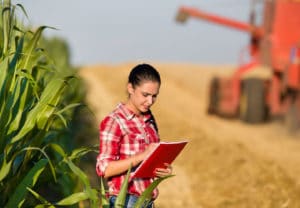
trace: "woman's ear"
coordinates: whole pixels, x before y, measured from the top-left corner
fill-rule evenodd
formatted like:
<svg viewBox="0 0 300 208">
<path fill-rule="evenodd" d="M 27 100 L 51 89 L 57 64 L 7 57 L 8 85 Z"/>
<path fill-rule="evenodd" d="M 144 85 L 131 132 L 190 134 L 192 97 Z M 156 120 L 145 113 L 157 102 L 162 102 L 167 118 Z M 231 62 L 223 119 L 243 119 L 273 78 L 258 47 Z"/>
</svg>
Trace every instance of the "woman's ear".
<svg viewBox="0 0 300 208">
<path fill-rule="evenodd" d="M 133 94 L 134 90 L 134 89 L 131 83 L 128 83 L 127 86 L 127 90 L 130 96 L 130 94 Z"/>
</svg>

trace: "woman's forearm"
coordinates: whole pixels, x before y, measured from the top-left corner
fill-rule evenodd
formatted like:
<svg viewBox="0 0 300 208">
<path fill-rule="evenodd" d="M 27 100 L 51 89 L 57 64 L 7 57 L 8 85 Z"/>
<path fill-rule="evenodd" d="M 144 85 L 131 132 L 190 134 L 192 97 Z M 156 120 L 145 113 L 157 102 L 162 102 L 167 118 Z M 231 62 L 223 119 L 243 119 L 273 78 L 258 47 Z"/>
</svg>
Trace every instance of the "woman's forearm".
<svg viewBox="0 0 300 208">
<path fill-rule="evenodd" d="M 130 166 L 133 167 L 137 166 L 140 162 L 142 162 L 147 155 L 157 146 L 157 143 L 153 143 L 149 144 L 145 151 L 137 154 L 128 158 L 120 160 L 114 161 L 109 162 L 107 167 L 105 171 L 104 177 L 106 178 L 123 173 L 128 170 Z"/>
<path fill-rule="evenodd" d="M 105 173 L 104 177 L 107 178 L 112 177 L 110 176 L 118 175 L 126 171 L 131 167 L 134 167 L 138 165 L 143 159 L 143 155 L 142 154 L 138 154 L 133 156 L 132 157 L 120 160 L 114 161 L 109 162 L 109 163 L 105 171 Z"/>
</svg>

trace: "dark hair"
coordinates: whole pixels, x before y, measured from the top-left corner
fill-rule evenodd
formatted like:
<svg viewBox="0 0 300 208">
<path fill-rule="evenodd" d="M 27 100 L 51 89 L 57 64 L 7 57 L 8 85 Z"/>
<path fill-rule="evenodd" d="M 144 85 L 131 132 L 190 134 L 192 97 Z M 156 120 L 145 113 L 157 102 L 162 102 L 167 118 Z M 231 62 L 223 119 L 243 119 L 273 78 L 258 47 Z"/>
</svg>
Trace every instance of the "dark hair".
<svg viewBox="0 0 300 208">
<path fill-rule="evenodd" d="M 131 83 L 133 87 L 138 86 L 144 81 L 148 81 L 159 82 L 157 83 L 161 84 L 160 74 L 159 73 L 155 68 L 148 64 L 140 64 L 136 66 L 131 70 L 131 71 L 128 78 L 128 83 Z"/>
</svg>

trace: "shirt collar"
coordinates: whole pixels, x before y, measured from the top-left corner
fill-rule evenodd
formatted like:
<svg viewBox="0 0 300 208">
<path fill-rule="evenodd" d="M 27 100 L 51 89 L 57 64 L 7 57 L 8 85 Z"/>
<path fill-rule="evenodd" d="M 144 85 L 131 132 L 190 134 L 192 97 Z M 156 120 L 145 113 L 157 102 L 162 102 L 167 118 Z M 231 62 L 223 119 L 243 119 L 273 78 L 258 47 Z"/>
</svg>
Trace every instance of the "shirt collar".
<svg viewBox="0 0 300 208">
<path fill-rule="evenodd" d="M 117 108 L 121 110 L 119 111 L 123 113 L 122 114 L 127 118 L 125 119 L 130 120 L 135 117 L 135 114 L 126 107 L 124 103 L 119 103 L 117 107 Z"/>
<path fill-rule="evenodd" d="M 121 110 L 122 114 L 126 117 L 127 120 L 129 120 L 133 119 L 136 115 L 136 114 L 126 107 L 124 103 L 119 103 L 117 107 L 117 108 Z M 146 121 L 151 117 L 151 113 L 149 109 L 149 112 L 145 113 L 143 117 L 143 120 Z"/>
</svg>

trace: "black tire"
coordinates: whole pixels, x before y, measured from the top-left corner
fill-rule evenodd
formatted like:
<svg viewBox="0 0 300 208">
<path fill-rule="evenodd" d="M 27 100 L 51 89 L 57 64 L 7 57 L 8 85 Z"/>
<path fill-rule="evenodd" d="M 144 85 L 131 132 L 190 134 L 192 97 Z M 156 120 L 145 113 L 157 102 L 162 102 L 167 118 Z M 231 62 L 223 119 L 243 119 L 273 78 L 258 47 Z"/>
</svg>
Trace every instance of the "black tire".
<svg viewBox="0 0 300 208">
<path fill-rule="evenodd" d="M 240 98 L 240 102 L 239 115 L 241 120 L 246 122 L 249 123 L 259 123 L 263 122 L 267 119 L 267 115 L 268 113 L 266 104 L 265 99 L 265 94 L 264 80 L 256 78 L 251 78 L 244 80 L 242 83 L 242 89 Z"/>
<path fill-rule="evenodd" d="M 207 109 L 208 114 L 216 114 L 218 113 L 219 95 L 218 91 L 219 91 L 219 82 L 217 77 L 215 77 L 211 80 L 209 90 L 209 98 L 208 111 Z"/>
<path fill-rule="evenodd" d="M 300 129 L 300 111 L 297 107 L 295 103 L 292 103 L 287 112 L 284 119 L 286 125 L 289 132 L 293 134 L 298 132 Z"/>
</svg>

